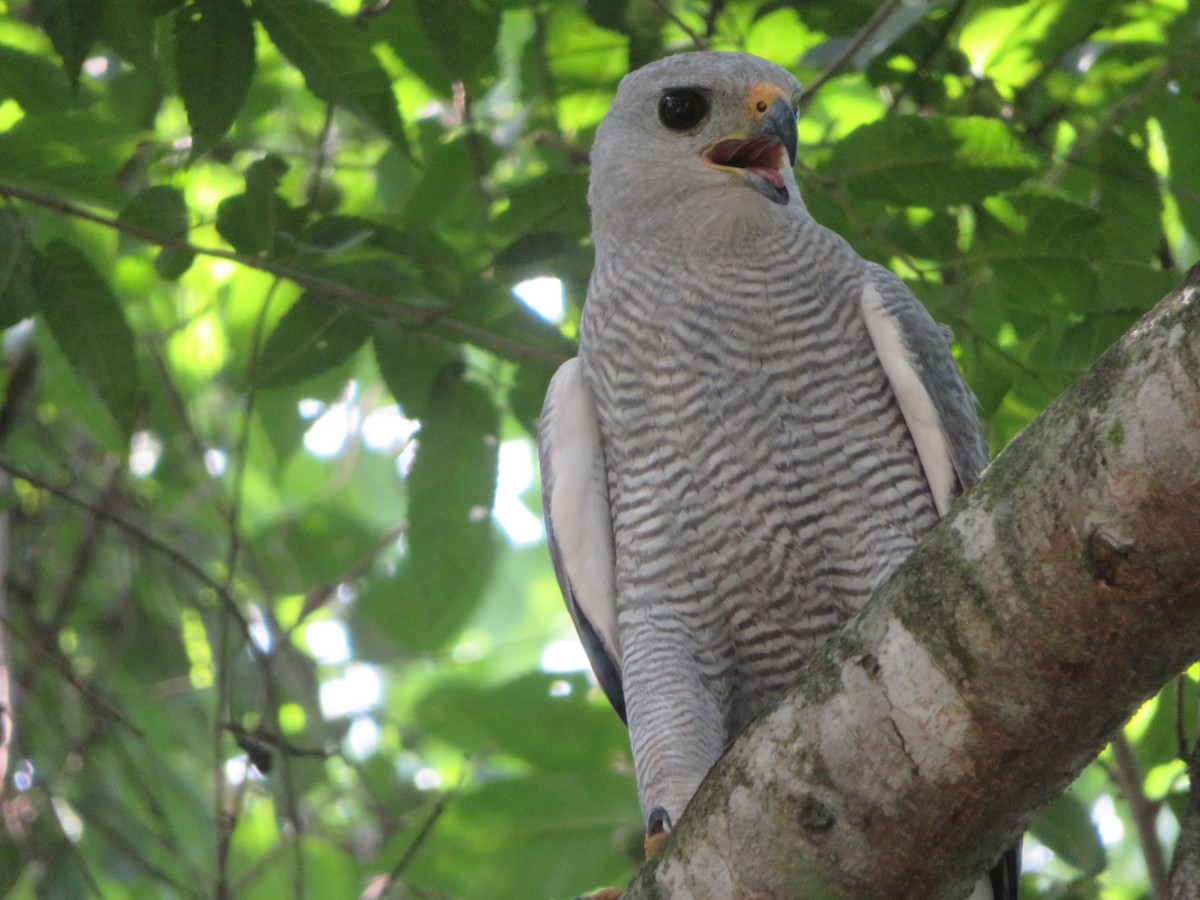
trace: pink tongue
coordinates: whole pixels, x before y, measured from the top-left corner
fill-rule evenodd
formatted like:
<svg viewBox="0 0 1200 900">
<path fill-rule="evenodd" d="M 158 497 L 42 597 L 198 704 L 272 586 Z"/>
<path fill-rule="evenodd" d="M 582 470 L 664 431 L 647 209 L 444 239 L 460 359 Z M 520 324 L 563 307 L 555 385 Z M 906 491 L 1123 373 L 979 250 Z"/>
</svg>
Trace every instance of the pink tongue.
<svg viewBox="0 0 1200 900">
<path fill-rule="evenodd" d="M 754 173 L 770 183 L 779 190 L 784 187 L 783 175 L 781 171 L 772 167 L 749 167 L 748 170 Z"/>
</svg>

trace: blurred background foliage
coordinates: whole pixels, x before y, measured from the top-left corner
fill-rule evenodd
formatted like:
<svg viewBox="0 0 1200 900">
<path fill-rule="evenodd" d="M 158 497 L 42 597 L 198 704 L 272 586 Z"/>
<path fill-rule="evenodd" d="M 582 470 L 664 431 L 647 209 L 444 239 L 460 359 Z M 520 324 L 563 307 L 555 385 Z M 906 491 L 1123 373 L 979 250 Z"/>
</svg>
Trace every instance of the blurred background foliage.
<svg viewBox="0 0 1200 900">
<path fill-rule="evenodd" d="M 1200 12 L 1182 0 L 791 0 L 0 0 L 0 499 L 4 731 L 0 896 L 553 898 L 629 877 L 639 861 L 641 829 L 624 731 L 595 688 L 564 612 L 543 545 L 530 433 L 552 368 L 571 353 L 592 260 L 585 195 L 589 141 L 623 72 L 662 55 L 696 47 L 746 50 L 780 62 L 816 89 L 800 119 L 802 192 L 816 217 L 898 272 L 957 337 L 957 355 L 979 401 L 995 453 L 1180 278 L 1200 239 Z M 1026 897 L 1158 898 L 1188 784 L 1182 757 L 1196 733 L 1196 669 L 1147 705 L 1116 742 L 1038 822 L 1026 848 Z"/>
</svg>

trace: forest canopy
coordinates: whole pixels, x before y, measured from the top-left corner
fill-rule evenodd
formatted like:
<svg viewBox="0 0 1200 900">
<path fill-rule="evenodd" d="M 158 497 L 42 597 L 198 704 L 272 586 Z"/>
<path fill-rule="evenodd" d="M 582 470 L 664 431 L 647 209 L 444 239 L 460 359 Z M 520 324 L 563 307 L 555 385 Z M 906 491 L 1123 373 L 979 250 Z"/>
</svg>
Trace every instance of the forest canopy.
<svg viewBox="0 0 1200 900">
<path fill-rule="evenodd" d="M 592 259 L 586 198 L 589 144 L 623 74 L 660 56 L 694 48 L 744 50 L 783 64 L 805 83 L 797 174 L 807 207 L 865 257 L 892 267 L 955 336 L 955 356 L 976 397 L 995 454 L 1181 278 L 1200 250 L 1200 10 L 1182 0 L 710 0 L 32 0 L 0 3 L 0 733 L 0 897 L 563 897 L 630 878 L 640 862 L 642 831 L 625 731 L 595 685 L 564 608 L 544 544 L 531 436 L 550 375 L 573 350 Z M 1114 744 L 1035 823 L 1026 844 L 1025 897 L 1159 898 L 1188 793 L 1186 760 L 1197 737 L 1197 667 L 1137 713 Z"/>
</svg>

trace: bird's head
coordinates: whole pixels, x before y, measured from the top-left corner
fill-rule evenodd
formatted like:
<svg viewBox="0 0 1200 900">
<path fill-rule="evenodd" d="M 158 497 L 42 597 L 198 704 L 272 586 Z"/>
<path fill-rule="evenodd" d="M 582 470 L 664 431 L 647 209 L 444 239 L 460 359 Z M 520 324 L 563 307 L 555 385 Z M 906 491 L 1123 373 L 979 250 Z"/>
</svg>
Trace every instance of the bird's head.
<svg viewBox="0 0 1200 900">
<path fill-rule="evenodd" d="M 782 67 L 756 57 L 738 53 L 708 52 L 681 54 L 652 63 L 624 77 L 607 115 L 598 130 L 593 148 L 589 199 L 598 231 L 609 222 L 638 223 L 650 232 L 661 227 L 664 219 L 687 222 L 691 227 L 717 227 L 769 220 L 773 208 L 801 206 L 793 170 L 797 148 L 796 107 L 800 83 Z"/>
</svg>

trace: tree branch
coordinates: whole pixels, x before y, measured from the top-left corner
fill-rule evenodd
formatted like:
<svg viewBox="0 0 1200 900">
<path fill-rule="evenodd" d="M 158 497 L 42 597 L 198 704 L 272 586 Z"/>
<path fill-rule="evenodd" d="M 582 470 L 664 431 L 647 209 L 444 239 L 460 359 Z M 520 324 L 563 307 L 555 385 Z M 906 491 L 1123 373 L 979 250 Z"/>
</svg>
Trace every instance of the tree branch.
<svg viewBox="0 0 1200 900">
<path fill-rule="evenodd" d="M 440 329 L 453 337 L 513 359 L 547 363 L 556 366 L 574 353 L 564 339 L 562 351 L 528 345 L 434 311 L 413 309 L 388 298 L 365 291 L 265 258 L 191 244 L 186 240 L 96 213 L 68 201 L 47 196 L 6 183 L 0 183 L 0 197 L 21 200 L 132 236 L 156 245 L 225 260 L 275 275 L 323 295 L 340 300 L 358 311 L 400 321 L 414 327 Z"/>
<path fill-rule="evenodd" d="M 1178 292 L 1165 299 L 1005 450 L 966 498 L 947 516 L 858 615 L 816 655 L 791 693 L 733 744 L 696 795 L 664 850 L 637 878 L 625 897 L 718 896 L 730 898 L 837 897 L 939 900 L 961 897 L 1120 728 L 1137 706 L 1200 655 L 1200 328 L 1200 271 L 1197 267 Z"/>
</svg>

